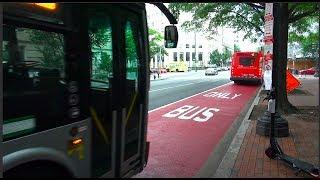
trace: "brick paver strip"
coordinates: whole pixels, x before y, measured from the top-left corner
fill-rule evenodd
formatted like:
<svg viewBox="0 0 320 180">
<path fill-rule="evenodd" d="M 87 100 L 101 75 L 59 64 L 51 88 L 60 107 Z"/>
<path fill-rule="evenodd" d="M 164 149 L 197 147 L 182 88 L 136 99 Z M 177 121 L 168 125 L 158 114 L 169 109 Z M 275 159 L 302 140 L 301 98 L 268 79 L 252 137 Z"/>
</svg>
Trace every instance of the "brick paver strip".
<svg viewBox="0 0 320 180">
<path fill-rule="evenodd" d="M 297 177 L 294 173 L 296 171 L 282 161 L 278 160 L 271 160 L 266 156 L 264 151 L 269 147 L 269 137 L 257 135 L 255 131 L 257 121 L 249 121 L 249 124 L 244 136 L 242 143 L 239 150 L 229 177 L 237 178 L 238 177 L 268 177 L 291 178 L 308 177 L 301 173 Z M 288 155 L 318 165 L 320 164 L 319 159 L 319 142 L 315 142 L 315 139 L 319 139 L 319 135 L 314 133 L 319 132 L 319 121 L 314 122 L 300 116 L 290 121 L 286 118 L 289 122 L 289 137 L 277 138 L 278 143 L 284 152 Z M 258 104 L 267 104 L 265 102 L 261 103 L 261 96 Z M 314 115 L 319 116 L 319 113 Z M 316 97 L 319 97 L 318 93 Z M 318 107 L 319 103 L 317 103 Z M 226 154 L 227 157 L 228 152 Z"/>
<path fill-rule="evenodd" d="M 245 116 L 238 130 L 227 151 L 228 156 L 224 156 L 220 164 L 213 177 L 221 177 L 225 178 L 230 177 L 235 177 L 239 175 L 244 173 L 245 169 L 244 171 L 245 166 L 243 166 L 244 162 L 243 161 L 245 156 L 244 155 L 246 148 L 245 148 L 249 140 L 251 133 L 252 128 L 249 127 L 253 125 L 249 119 L 248 121 L 249 117 L 251 111 L 255 104 L 259 101 L 259 97 L 258 96 L 261 90 L 261 88 L 260 88 L 248 112 Z M 242 171 L 240 171 L 240 170 L 242 166 Z M 250 132 L 246 131 L 250 130 Z M 240 157 L 242 158 L 237 158 Z M 236 168 L 233 167 L 235 166 Z"/>
</svg>

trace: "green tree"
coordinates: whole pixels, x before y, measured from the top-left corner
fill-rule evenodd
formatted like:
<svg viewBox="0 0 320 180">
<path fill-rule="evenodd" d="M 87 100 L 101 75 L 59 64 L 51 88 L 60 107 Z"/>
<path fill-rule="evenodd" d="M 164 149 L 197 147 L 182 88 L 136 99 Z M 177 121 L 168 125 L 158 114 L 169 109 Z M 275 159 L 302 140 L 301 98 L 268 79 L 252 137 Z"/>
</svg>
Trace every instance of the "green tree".
<svg viewBox="0 0 320 180">
<path fill-rule="evenodd" d="M 319 23 L 316 28 L 317 30 L 316 32 L 312 32 L 307 34 L 308 35 L 302 35 L 292 34 L 291 36 L 290 43 L 298 43 L 301 48 L 303 56 L 305 57 L 316 58 L 319 56 L 318 50 L 319 48 Z"/>
<path fill-rule="evenodd" d="M 216 35 L 218 27 L 224 26 L 233 28 L 237 31 L 244 31 L 245 33 L 244 39 L 249 39 L 255 42 L 263 37 L 264 31 L 264 15 L 265 3 L 170 3 L 169 8 L 175 15 L 178 19 L 182 11 L 185 12 L 193 13 L 193 18 L 190 20 L 182 23 L 182 27 L 186 30 L 190 31 L 191 30 L 203 31 L 212 35 Z M 317 3 L 313 3 L 288 3 L 289 8 L 288 13 L 288 21 L 290 25 L 290 32 L 295 33 L 310 32 L 310 25 L 314 23 L 319 14 L 317 7 Z M 311 17 L 314 20 L 310 20 Z"/>
<path fill-rule="evenodd" d="M 210 53 L 210 59 L 209 64 L 214 65 L 212 64 L 219 65 L 220 65 L 222 61 L 222 58 L 220 52 L 216 49 L 214 50 Z"/>
<path fill-rule="evenodd" d="M 232 54 L 232 52 L 226 47 L 225 46 L 221 55 L 221 59 L 223 64 L 226 65 L 228 60 L 231 58 Z"/>
<path fill-rule="evenodd" d="M 153 29 L 149 28 L 148 30 L 149 34 L 149 40 L 150 38 L 149 45 L 149 49 L 150 57 L 152 58 L 157 54 L 160 52 L 161 52 L 166 55 L 168 55 L 168 53 L 165 49 L 163 43 L 164 45 L 163 41 L 164 37 L 157 31 Z M 158 45 L 161 44 L 163 45 Z"/>
<path fill-rule="evenodd" d="M 234 51 L 240 51 L 240 49 L 239 45 L 235 44 L 234 47 Z"/>
<path fill-rule="evenodd" d="M 218 27 L 225 26 L 235 28 L 237 32 L 241 30 L 245 32 L 244 39 L 250 39 L 254 42 L 258 41 L 258 39 L 262 39 L 264 32 L 264 17 L 265 3 L 170 3 L 169 8 L 176 16 L 178 18 L 181 12 L 189 12 L 193 13 L 193 18 L 189 21 L 183 22 L 182 25 L 185 29 L 199 29 L 209 33 L 215 35 Z M 319 18 L 319 9 L 316 2 L 312 3 L 281 3 L 282 11 L 280 17 L 284 20 L 282 24 L 280 24 L 281 28 L 281 32 L 278 34 L 281 39 L 281 46 L 283 50 L 279 60 L 277 63 L 278 70 L 276 74 L 278 81 L 276 85 L 277 91 L 277 107 L 280 112 L 290 113 L 296 110 L 287 99 L 286 86 L 286 77 L 287 55 L 288 33 L 297 33 L 310 32 L 310 27 L 313 23 L 315 18 Z"/>
</svg>

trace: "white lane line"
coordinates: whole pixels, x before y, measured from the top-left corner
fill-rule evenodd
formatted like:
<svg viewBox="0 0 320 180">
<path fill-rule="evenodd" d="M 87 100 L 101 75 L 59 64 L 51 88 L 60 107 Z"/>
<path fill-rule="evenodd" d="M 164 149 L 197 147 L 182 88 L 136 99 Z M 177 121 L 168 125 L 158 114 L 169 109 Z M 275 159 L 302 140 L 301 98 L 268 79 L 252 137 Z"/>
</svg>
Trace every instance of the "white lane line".
<svg viewBox="0 0 320 180">
<path fill-rule="evenodd" d="M 204 82 L 208 82 L 208 80 L 206 81 L 202 81 L 194 83 L 190 83 L 182 85 L 175 86 L 166 88 L 159 89 L 148 91 L 151 92 L 156 92 L 157 91 L 169 89 L 179 87 L 190 85 L 199 83 Z"/>
<path fill-rule="evenodd" d="M 168 104 L 166 105 L 164 105 L 155 109 L 148 111 L 148 113 L 164 108 L 168 106 L 179 102 L 190 98 L 198 95 L 209 91 L 212 90 L 228 85 L 234 82 L 232 80 L 231 82 L 224 84 L 208 90 L 198 93 L 188 97 L 182 99 Z"/>
</svg>

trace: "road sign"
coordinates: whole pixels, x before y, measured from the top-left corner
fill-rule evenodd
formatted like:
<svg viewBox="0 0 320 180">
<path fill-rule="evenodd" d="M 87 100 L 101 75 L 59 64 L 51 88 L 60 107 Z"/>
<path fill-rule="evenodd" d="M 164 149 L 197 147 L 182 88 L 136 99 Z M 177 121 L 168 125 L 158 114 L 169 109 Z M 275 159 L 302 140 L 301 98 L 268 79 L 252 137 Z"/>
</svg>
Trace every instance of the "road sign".
<svg viewBox="0 0 320 180">
<path fill-rule="evenodd" d="M 265 6 L 265 16 L 273 16 L 273 3 L 266 3 Z"/>
<path fill-rule="evenodd" d="M 273 34 L 273 20 L 269 21 L 265 21 L 265 27 L 264 25 L 265 29 L 264 36 L 272 36 Z"/>
</svg>

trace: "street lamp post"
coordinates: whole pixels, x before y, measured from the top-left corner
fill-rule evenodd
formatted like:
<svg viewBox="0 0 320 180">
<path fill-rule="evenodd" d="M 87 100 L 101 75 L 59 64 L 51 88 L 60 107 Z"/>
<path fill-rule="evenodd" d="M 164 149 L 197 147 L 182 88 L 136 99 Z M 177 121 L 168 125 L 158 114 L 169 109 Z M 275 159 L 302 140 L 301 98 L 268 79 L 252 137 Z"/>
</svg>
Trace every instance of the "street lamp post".
<svg viewBox="0 0 320 180">
<path fill-rule="evenodd" d="M 159 77 L 160 72 L 160 68 L 161 54 L 162 56 L 161 51 L 161 46 L 160 49 L 159 55 L 157 59 L 158 63 L 158 79 Z"/>
<path fill-rule="evenodd" d="M 196 39 L 196 32 L 194 32 L 195 42 L 195 70 L 197 73 L 197 57 L 196 50 L 197 46 Z"/>
<path fill-rule="evenodd" d="M 191 71 L 191 66 L 192 56 L 192 52 L 191 55 L 191 59 L 189 54 L 189 66 L 188 71 Z"/>
</svg>

